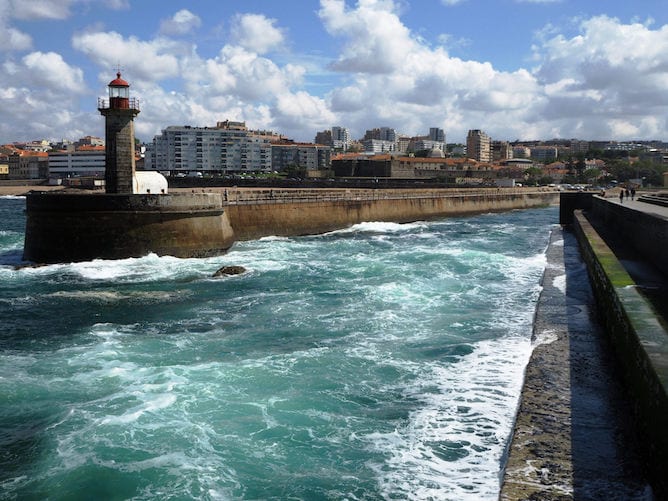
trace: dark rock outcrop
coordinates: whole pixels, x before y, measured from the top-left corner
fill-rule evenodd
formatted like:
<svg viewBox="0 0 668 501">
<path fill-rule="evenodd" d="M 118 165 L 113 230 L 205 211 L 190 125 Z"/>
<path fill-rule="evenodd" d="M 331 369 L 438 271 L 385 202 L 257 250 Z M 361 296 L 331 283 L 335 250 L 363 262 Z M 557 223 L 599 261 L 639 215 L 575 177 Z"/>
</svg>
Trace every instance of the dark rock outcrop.
<svg viewBox="0 0 668 501">
<path fill-rule="evenodd" d="M 244 267 L 236 265 L 230 266 L 224 266 L 217 270 L 212 276 L 215 277 L 243 274 L 247 271 Z"/>
</svg>

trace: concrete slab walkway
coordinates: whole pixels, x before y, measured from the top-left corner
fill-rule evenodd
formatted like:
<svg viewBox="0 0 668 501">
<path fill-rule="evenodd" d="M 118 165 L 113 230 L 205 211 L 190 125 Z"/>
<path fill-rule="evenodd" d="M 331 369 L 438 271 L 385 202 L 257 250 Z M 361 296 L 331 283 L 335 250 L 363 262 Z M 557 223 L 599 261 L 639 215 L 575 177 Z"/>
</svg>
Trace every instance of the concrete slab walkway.
<svg viewBox="0 0 668 501">
<path fill-rule="evenodd" d="M 535 348 L 526 371 L 526 377 L 500 495 L 501 500 L 653 500 L 653 495 L 641 463 L 639 449 L 630 419 L 631 413 L 628 400 L 616 375 L 616 363 L 604 334 L 597 323 L 593 297 L 585 266 L 580 257 L 577 241 L 571 232 L 560 228 L 553 231 L 547 254 L 547 264 L 534 325 Z"/>
</svg>

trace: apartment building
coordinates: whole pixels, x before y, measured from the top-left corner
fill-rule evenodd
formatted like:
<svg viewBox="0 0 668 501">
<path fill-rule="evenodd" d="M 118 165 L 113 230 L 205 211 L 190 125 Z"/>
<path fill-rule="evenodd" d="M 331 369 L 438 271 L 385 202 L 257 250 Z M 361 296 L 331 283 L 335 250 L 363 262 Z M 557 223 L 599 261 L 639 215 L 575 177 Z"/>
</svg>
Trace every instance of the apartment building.
<svg viewBox="0 0 668 501">
<path fill-rule="evenodd" d="M 511 146 L 509 142 L 503 141 L 492 141 L 492 159 L 495 161 L 500 161 L 509 159 L 513 158 L 513 151 Z"/>
<path fill-rule="evenodd" d="M 429 140 L 444 143 L 446 142 L 446 138 L 444 130 L 440 128 L 435 127 L 431 127 L 429 130 Z"/>
<path fill-rule="evenodd" d="M 8 156 L 8 178 L 16 180 L 21 179 L 45 179 L 48 174 L 48 156 L 46 152 L 28 151 L 19 151 Z"/>
<path fill-rule="evenodd" d="M 394 128 L 386 127 L 381 127 L 368 130 L 365 133 L 363 140 L 378 140 L 392 142 L 397 142 L 397 134 Z"/>
<path fill-rule="evenodd" d="M 349 131 L 347 128 L 339 126 L 335 126 L 331 128 L 331 137 L 332 142 L 331 144 L 332 148 L 340 149 L 346 152 L 351 143 L 351 139 Z"/>
<path fill-rule="evenodd" d="M 325 130 L 320 132 L 317 132 L 315 138 L 314 143 L 323 145 L 332 146 L 332 132 L 330 128 L 329 130 Z"/>
<path fill-rule="evenodd" d="M 308 170 L 325 170 L 330 168 L 331 164 L 331 147 L 319 144 L 297 143 L 289 143 L 287 144 L 271 144 L 272 160 L 272 169 L 280 172 L 285 170 L 289 167 L 296 167 Z"/>
<path fill-rule="evenodd" d="M 491 139 L 487 134 L 480 130 L 469 130 L 467 136 L 467 151 L 468 157 L 480 162 L 491 162 L 492 158 L 491 145 Z"/>
<path fill-rule="evenodd" d="M 169 126 L 153 139 L 146 152 L 145 165 L 146 170 L 156 170 L 174 175 L 198 172 L 213 174 L 252 172 L 267 172 L 272 170 L 272 161 L 271 144 L 268 139 L 254 135 L 246 129 L 244 123 L 230 122 L 221 122 L 215 127 Z"/>
<path fill-rule="evenodd" d="M 105 150 L 104 146 L 88 146 L 76 151 L 52 151 L 48 152 L 48 176 L 55 178 L 86 177 L 104 177 L 106 160 Z"/>
<path fill-rule="evenodd" d="M 556 160 L 558 157 L 558 148 L 554 146 L 536 146 L 530 148 L 530 157 L 538 161 L 545 162 L 550 162 Z"/>
<path fill-rule="evenodd" d="M 376 154 L 382 153 L 393 152 L 397 151 L 397 145 L 396 141 L 383 140 L 377 139 L 364 139 L 362 142 L 363 148 L 365 153 Z"/>
</svg>

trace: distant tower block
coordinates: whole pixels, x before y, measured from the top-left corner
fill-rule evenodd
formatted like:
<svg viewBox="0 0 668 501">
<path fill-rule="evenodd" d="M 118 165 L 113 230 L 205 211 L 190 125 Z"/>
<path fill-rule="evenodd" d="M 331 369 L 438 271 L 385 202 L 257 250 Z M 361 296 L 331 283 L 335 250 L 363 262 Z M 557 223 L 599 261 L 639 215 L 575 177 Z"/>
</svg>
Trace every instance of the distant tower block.
<svg viewBox="0 0 668 501">
<path fill-rule="evenodd" d="M 135 172 L 135 153 L 134 118 L 139 112 L 139 105 L 137 100 L 129 96 L 129 83 L 122 79 L 119 71 L 116 78 L 108 84 L 109 94 L 109 99 L 98 99 L 98 109 L 105 119 L 106 160 L 105 179 L 106 193 L 127 194 L 133 194 L 133 180 Z"/>
</svg>

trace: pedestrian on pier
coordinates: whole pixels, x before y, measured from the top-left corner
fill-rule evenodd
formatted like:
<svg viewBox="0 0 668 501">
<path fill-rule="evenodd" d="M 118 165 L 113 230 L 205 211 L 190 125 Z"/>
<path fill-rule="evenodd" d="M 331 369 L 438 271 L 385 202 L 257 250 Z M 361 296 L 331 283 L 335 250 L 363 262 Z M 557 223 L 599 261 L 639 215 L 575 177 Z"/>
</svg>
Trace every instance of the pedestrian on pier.
<svg viewBox="0 0 668 501">
<path fill-rule="evenodd" d="M 623 203 L 624 195 L 624 189 L 621 189 L 619 195 L 620 203 Z"/>
<path fill-rule="evenodd" d="M 632 187 L 631 190 L 631 200 L 634 200 L 635 194 L 636 192 L 635 187 Z"/>
</svg>

